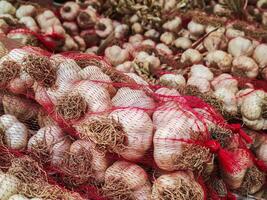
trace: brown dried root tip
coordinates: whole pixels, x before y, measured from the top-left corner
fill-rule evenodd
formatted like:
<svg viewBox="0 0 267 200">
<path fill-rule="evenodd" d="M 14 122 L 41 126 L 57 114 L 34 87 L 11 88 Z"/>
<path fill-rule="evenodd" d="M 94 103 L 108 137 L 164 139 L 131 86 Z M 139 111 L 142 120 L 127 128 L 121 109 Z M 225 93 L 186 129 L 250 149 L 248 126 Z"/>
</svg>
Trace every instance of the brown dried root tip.
<svg viewBox="0 0 267 200">
<path fill-rule="evenodd" d="M 50 184 L 41 180 L 36 180 L 35 182 L 29 183 L 23 183 L 20 188 L 20 194 L 22 194 L 29 198 L 38 198 L 50 200 L 57 200 L 61 199 L 62 200 L 83 200 L 78 194 L 74 193 L 73 194 L 67 191 L 66 191 L 59 187 L 54 185 L 50 185 Z"/>
<path fill-rule="evenodd" d="M 245 195 L 249 194 L 253 194 L 257 192 L 261 189 L 265 182 L 265 174 L 258 169 L 258 168 L 254 166 L 250 168 L 247 171 L 243 180 L 243 182 L 239 190 L 241 194 Z"/>
<path fill-rule="evenodd" d="M 122 180 L 118 178 L 111 178 L 107 180 L 106 180 L 104 185 L 101 189 L 101 192 L 103 196 L 109 199 L 115 200 L 135 200 L 135 199 L 131 190 L 126 183 Z"/>
<path fill-rule="evenodd" d="M 218 195 L 218 196 L 222 197 L 226 197 L 227 193 L 227 188 L 223 180 L 222 179 L 212 178 L 209 181 L 209 185 Z"/>
<path fill-rule="evenodd" d="M 81 139 L 84 139 L 91 140 L 101 152 L 107 152 L 105 151 L 113 152 L 117 153 L 125 149 L 125 143 L 127 139 L 126 135 L 122 127 L 119 123 L 112 119 L 104 118 L 100 118 L 98 119 L 94 119 L 90 121 L 87 121 L 81 125 L 80 130 L 79 129 Z"/>
<path fill-rule="evenodd" d="M 13 158 L 14 160 L 14 155 L 10 153 L 9 149 L 5 146 L 2 144 L 0 144 L 0 170 L 4 171 L 5 173 L 8 170 L 11 165 L 11 162 Z"/>
<path fill-rule="evenodd" d="M 20 71 L 20 65 L 15 62 L 10 60 L 6 60 L 1 64 L 0 71 L 0 85 L 4 85 L 8 84 L 8 83 L 19 75 Z"/>
<path fill-rule="evenodd" d="M 85 149 L 81 149 L 78 153 L 73 154 L 69 153 L 66 153 L 65 158 L 62 164 L 61 165 L 61 169 L 64 174 L 64 182 L 71 186 L 77 186 L 83 184 L 87 182 L 91 179 L 93 179 L 93 171 L 91 167 L 92 157 L 92 156 L 91 152 Z"/>
<path fill-rule="evenodd" d="M 177 180 L 174 185 L 173 184 L 171 188 L 157 188 L 157 189 L 161 195 L 160 194 L 159 200 L 199 200 L 203 199 L 203 195 L 200 187 L 196 186 L 193 185 L 188 182 L 187 182 L 182 179 L 178 180 Z"/>
<path fill-rule="evenodd" d="M 207 163 L 211 160 L 212 156 L 208 148 L 201 147 L 197 145 L 193 144 L 184 144 L 182 149 L 183 153 L 178 156 L 174 155 L 174 159 L 176 168 L 180 170 L 187 170 L 189 169 L 193 171 L 197 171 L 200 173 L 203 171 L 206 166 Z"/>
<path fill-rule="evenodd" d="M 49 59 L 49 58 L 42 56 L 32 55 L 30 55 L 26 57 L 23 64 L 24 67 L 23 68 L 25 72 L 26 72 L 38 82 L 42 84 L 43 86 L 47 87 L 51 87 L 55 84 L 56 78 L 56 71 Z"/>
<path fill-rule="evenodd" d="M 29 153 L 32 158 L 43 164 L 51 162 L 50 161 L 50 150 L 52 145 L 50 146 L 47 144 L 45 138 L 41 141 L 37 142 L 38 143 L 32 146 L 31 145 L 31 149 Z"/>
<path fill-rule="evenodd" d="M 41 167 L 39 163 L 27 156 L 23 156 L 25 157 L 21 157 L 12 159 L 10 168 L 9 169 L 7 173 L 15 176 L 25 183 L 31 183 L 35 181 L 37 180 L 35 179 L 47 180 L 47 176 L 46 173 Z"/>
<path fill-rule="evenodd" d="M 226 147 L 229 142 L 229 141 L 233 135 L 232 131 L 227 129 L 225 129 L 219 126 L 211 126 L 213 127 L 209 127 L 209 131 L 211 134 L 212 139 L 213 139 L 219 142 L 222 147 Z"/>
<path fill-rule="evenodd" d="M 64 96 L 58 101 L 58 102 L 56 106 L 56 112 L 62 116 L 65 120 L 76 120 L 80 118 L 86 113 L 87 109 L 87 103 L 83 97 L 81 95 L 77 94 L 68 94 Z"/>
</svg>

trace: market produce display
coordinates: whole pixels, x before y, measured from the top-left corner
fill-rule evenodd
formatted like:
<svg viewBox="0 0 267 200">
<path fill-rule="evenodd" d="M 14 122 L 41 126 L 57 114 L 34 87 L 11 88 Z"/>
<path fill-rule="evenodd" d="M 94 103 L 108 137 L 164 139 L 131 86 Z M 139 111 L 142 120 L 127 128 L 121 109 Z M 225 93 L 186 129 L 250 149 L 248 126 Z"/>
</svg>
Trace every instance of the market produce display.
<svg viewBox="0 0 267 200">
<path fill-rule="evenodd" d="M 0 200 L 195 200 L 267 199 L 267 60 L 266 56 L 267 48 L 267 1 L 233 0 L 206 1 L 184 0 L 145 0 L 67 1 L 61 4 L 43 3 L 36 1 L 14 1 L 0 0 L 0 195 Z"/>
</svg>

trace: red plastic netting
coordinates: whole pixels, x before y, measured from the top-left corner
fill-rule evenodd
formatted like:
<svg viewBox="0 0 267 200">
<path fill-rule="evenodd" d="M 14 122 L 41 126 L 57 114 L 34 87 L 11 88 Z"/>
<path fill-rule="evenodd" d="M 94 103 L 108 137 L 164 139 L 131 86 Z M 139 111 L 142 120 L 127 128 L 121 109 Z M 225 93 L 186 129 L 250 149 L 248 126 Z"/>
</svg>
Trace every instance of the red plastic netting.
<svg viewBox="0 0 267 200">
<path fill-rule="evenodd" d="M 102 195 L 112 199 L 126 199 L 130 196 L 133 200 L 139 195 L 151 195 L 150 181 L 153 181 L 152 194 L 156 198 L 161 195 L 168 199 L 171 194 L 177 192 L 175 188 L 169 188 L 168 182 L 174 181 L 176 187 L 189 192 L 191 196 L 185 198 L 206 199 L 207 193 L 203 181 L 197 177 L 203 177 L 204 181 L 214 170 L 214 166 L 219 166 L 224 174 L 224 179 L 231 180 L 252 168 L 259 177 L 258 185 L 263 186 L 263 175 L 266 170 L 263 162 L 259 160 L 248 150 L 247 145 L 252 143 L 252 139 L 243 131 L 240 124 L 236 121 L 232 123 L 227 122 L 217 109 L 199 97 L 181 94 L 184 88 L 169 88 L 159 85 L 151 85 L 135 74 L 119 72 L 110 67 L 108 63 L 100 57 L 94 55 L 70 53 L 58 55 L 53 55 L 37 48 L 26 47 L 21 49 L 14 49 L 0 61 L 1 67 L 9 69 L 10 62 L 18 68 L 10 73 L 0 84 L 7 92 L 3 94 L 4 103 L 3 107 L 5 112 L 11 114 L 1 116 L 0 121 L 4 144 L 11 148 L 19 150 L 30 155 L 43 165 L 48 172 L 60 183 L 83 194 L 87 199 L 100 199 Z M 38 128 L 28 127 L 21 123 L 33 118 L 37 122 Z M 163 192 L 159 190 L 157 184 L 161 184 L 161 179 L 166 180 L 166 188 Z M 182 171 L 192 170 L 194 174 L 178 172 L 169 177 L 165 172 Z M 128 183 L 130 180 L 143 186 L 144 190 L 140 190 Z M 16 128 L 20 128 L 22 135 L 13 135 Z M 238 186 L 234 185 L 231 189 L 242 188 L 242 182 Z M 20 97 L 26 100 L 18 100 L 19 106 L 15 104 Z M 101 188 L 99 192 L 92 188 Z M 137 165 L 143 166 L 146 171 Z M 179 185 L 183 180 L 185 184 Z M 195 185 L 196 190 L 191 189 Z"/>
</svg>

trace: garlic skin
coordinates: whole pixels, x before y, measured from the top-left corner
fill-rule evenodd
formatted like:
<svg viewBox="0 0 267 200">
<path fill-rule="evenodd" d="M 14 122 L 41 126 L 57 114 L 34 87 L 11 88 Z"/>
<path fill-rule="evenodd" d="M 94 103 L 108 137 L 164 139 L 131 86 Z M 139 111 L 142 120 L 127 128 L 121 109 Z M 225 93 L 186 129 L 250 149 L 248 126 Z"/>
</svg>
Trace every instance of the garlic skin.
<svg viewBox="0 0 267 200">
<path fill-rule="evenodd" d="M 63 48 L 62 46 L 62 51 L 77 51 L 79 47 L 77 43 L 75 41 L 70 35 L 66 34 L 65 35 L 65 42 Z"/>
<path fill-rule="evenodd" d="M 119 39 L 123 38 L 127 35 L 129 30 L 129 26 L 125 24 L 119 24 L 119 25 L 115 27 L 114 31 L 115 35 L 115 37 Z"/>
<path fill-rule="evenodd" d="M 28 130 L 25 125 L 19 122 L 16 117 L 13 116 L 8 114 L 7 114 L 0 116 L 0 126 L 2 130 L 4 133 L 4 142 L 6 145 L 8 147 L 12 149 L 18 150 L 22 150 L 27 146 L 28 138 Z"/>
<path fill-rule="evenodd" d="M 202 61 L 203 57 L 201 53 L 198 51 L 194 49 L 190 49 L 192 48 L 188 49 L 185 51 L 183 53 L 181 57 L 181 62 L 183 63 L 187 63 L 196 64 Z"/>
<path fill-rule="evenodd" d="M 267 50 L 267 44 L 261 44 L 257 46 L 254 51 L 253 55 L 253 59 L 258 63 L 260 68 L 263 68 L 267 66 L 267 58 L 265 54 L 265 53 Z"/>
<path fill-rule="evenodd" d="M 19 192 L 19 188 L 21 183 L 19 179 L 12 175 L 9 175 L 4 173 L 0 173 L 0 184 L 1 182 L 0 189 L 0 199 L 3 200 L 9 200 L 9 198 L 13 195 L 18 193 Z"/>
<path fill-rule="evenodd" d="M 164 32 L 160 37 L 160 41 L 167 45 L 170 45 L 174 40 L 175 39 L 173 33 L 169 32 Z"/>
<path fill-rule="evenodd" d="M 165 30 L 173 32 L 178 31 L 182 23 L 182 21 L 180 17 L 176 17 L 173 19 L 169 20 L 162 25 L 164 26 L 162 26 Z"/>
<path fill-rule="evenodd" d="M 1 7 L 0 12 L 0 14 L 7 14 L 14 15 L 16 13 L 16 9 L 12 4 L 7 1 L 3 0 L 1 0 L 0 3 L 0 9 Z"/>
<path fill-rule="evenodd" d="M 134 46 L 134 47 L 139 46 L 144 39 L 142 35 L 140 34 L 136 34 L 134 35 L 129 37 L 129 41 L 128 42 Z"/>
<path fill-rule="evenodd" d="M 192 34 L 194 36 L 199 36 L 205 33 L 205 26 L 196 22 L 192 20 L 193 21 L 190 21 L 187 27 L 191 35 Z"/>
<path fill-rule="evenodd" d="M 116 161 L 113 165 L 108 168 L 105 174 L 105 182 L 104 189 L 106 184 L 107 185 L 111 184 L 113 183 L 109 181 L 116 181 L 114 185 L 109 185 L 115 187 L 113 190 L 116 190 L 116 186 L 116 182 L 120 182 L 124 184 L 127 189 L 128 187 L 129 193 L 130 191 L 131 198 L 138 200 L 150 200 L 151 198 L 151 186 L 146 172 L 139 166 L 135 164 L 129 162 L 123 161 Z M 119 198 L 118 196 L 112 196 L 112 194 L 110 199 L 115 200 Z M 117 194 L 120 196 L 123 194 Z M 111 193 L 114 191 L 110 191 Z"/>
<path fill-rule="evenodd" d="M 255 61 L 251 58 L 246 56 L 238 56 L 234 58 L 232 65 L 232 72 L 240 76 L 240 75 L 243 76 L 250 78 L 256 78 L 258 75 L 259 71 L 259 67 Z"/>
<path fill-rule="evenodd" d="M 236 115 L 238 110 L 237 105 L 237 101 L 236 96 L 235 96 L 238 90 L 238 81 L 233 78 L 230 74 L 222 74 L 212 80 L 211 84 L 214 90 L 214 95 L 223 102 L 223 106 L 226 111 L 233 115 Z"/>
<path fill-rule="evenodd" d="M 150 29 L 144 33 L 144 36 L 148 38 L 155 39 L 159 38 L 160 34 L 159 32 L 154 29 Z"/>
<path fill-rule="evenodd" d="M 95 175 L 94 179 L 99 182 L 103 182 L 106 170 L 109 166 L 109 162 L 106 156 L 101 152 L 100 152 L 97 150 L 92 142 L 88 140 L 77 140 L 71 144 L 69 152 L 72 154 L 76 155 L 80 152 L 79 151 L 84 149 L 92 154 L 91 166 L 93 171 L 94 177 Z"/>
<path fill-rule="evenodd" d="M 186 85 L 186 81 L 185 79 L 182 75 L 178 74 L 165 74 L 160 77 L 160 83 L 164 85 L 170 86 L 171 87 L 184 86 Z"/>
<path fill-rule="evenodd" d="M 247 94 L 242 98 L 242 102 L 240 110 L 241 110 L 242 118 L 245 124 L 250 128 L 254 130 L 266 130 L 267 128 L 267 119 L 265 118 L 264 117 L 262 113 L 264 108 L 267 104 L 267 93 L 261 90 L 254 90 L 254 91 Z"/>
<path fill-rule="evenodd" d="M 79 48 L 78 46 L 79 51 L 84 51 L 86 48 L 86 44 L 83 38 L 78 35 L 77 35 L 73 37 L 74 41 L 78 44 Z"/>
<path fill-rule="evenodd" d="M 62 25 L 67 33 L 71 35 L 75 35 L 78 34 L 78 25 L 74 22 L 70 22 L 65 21 Z"/>
<path fill-rule="evenodd" d="M 224 30 L 218 30 L 214 32 L 213 32 L 206 37 L 203 42 L 203 45 L 208 52 L 212 52 L 216 50 L 221 50 L 226 48 L 227 46 L 227 41 L 224 35 Z"/>
<path fill-rule="evenodd" d="M 47 10 L 42 13 L 38 15 L 37 14 L 36 20 L 38 23 L 41 29 L 45 31 L 46 30 L 50 27 L 57 25 L 61 25 L 61 24 L 59 20 L 52 11 L 48 10 Z"/>
<path fill-rule="evenodd" d="M 73 2 L 66 2 L 60 9 L 59 11 L 61 16 L 64 20 L 71 21 L 75 19 L 78 15 L 80 7 L 77 3 Z"/>
<path fill-rule="evenodd" d="M 33 17 L 36 13 L 36 8 L 34 6 L 30 5 L 21 5 L 16 11 L 16 17 L 20 19 L 24 17 L 28 17 L 26 16 Z"/>
<path fill-rule="evenodd" d="M 177 38 L 174 42 L 174 44 L 176 48 L 185 50 L 188 49 L 192 46 L 192 42 L 189 38 L 185 37 L 181 37 Z"/>
<path fill-rule="evenodd" d="M 140 33 L 144 32 L 143 31 L 143 28 L 141 24 L 139 22 L 135 22 L 131 27 L 132 31 L 137 34 Z"/>
<path fill-rule="evenodd" d="M 156 69 L 158 69 L 160 66 L 160 62 L 159 58 L 153 55 L 149 55 L 147 52 L 141 51 L 140 53 L 139 51 L 135 58 L 135 62 L 140 63 L 145 63 L 143 64 L 148 63 L 154 71 L 155 68 Z"/>
<path fill-rule="evenodd" d="M 86 53 L 98 54 L 97 53 L 97 52 L 99 48 L 98 46 L 92 46 L 94 47 L 87 48 L 85 52 Z"/>
<path fill-rule="evenodd" d="M 195 197 L 194 199 L 197 200 L 204 200 L 205 198 L 205 193 L 200 184 L 194 179 L 194 175 L 189 172 L 185 172 L 179 171 L 173 173 L 162 175 L 158 178 L 155 181 L 152 188 L 152 196 L 151 196 L 153 200 L 160 200 L 164 198 L 164 193 L 170 194 L 172 198 L 177 199 L 183 198 L 187 200 L 189 200 L 190 196 L 185 196 L 185 192 L 187 194 L 189 193 Z M 189 189 L 189 188 L 193 191 L 185 191 L 185 189 Z M 187 188 L 182 188 L 185 187 Z"/>
<path fill-rule="evenodd" d="M 66 35 L 65 29 L 61 26 L 63 25 L 54 25 L 49 27 L 48 27 L 45 32 L 47 34 L 54 34 L 54 33 L 64 36 Z"/>
<path fill-rule="evenodd" d="M 78 26 L 82 29 L 87 29 L 92 27 L 96 24 L 97 20 L 97 18 L 96 11 L 89 6 L 84 10 L 81 10 L 78 15 L 76 21 L 77 19 L 77 22 Z"/>
<path fill-rule="evenodd" d="M 262 143 L 258 149 L 257 148 L 256 154 L 259 159 L 264 161 L 265 165 L 267 165 L 267 141 L 265 138 L 265 142 L 263 144 Z"/>
<path fill-rule="evenodd" d="M 127 61 L 123 63 L 116 66 L 116 70 L 127 73 L 131 73 L 135 72 L 134 68 L 132 67 L 132 63 L 131 61 Z"/>
<path fill-rule="evenodd" d="M 24 16 L 20 18 L 19 23 L 21 23 L 25 24 L 26 27 L 31 30 L 35 32 L 38 32 L 39 30 L 39 28 L 37 24 L 34 19 L 30 16 Z"/>
<path fill-rule="evenodd" d="M 231 28 L 227 28 L 226 31 L 226 33 L 225 34 L 227 38 L 231 39 L 239 37 L 244 37 L 245 35 L 245 33 L 244 32 L 230 27 Z"/>
<path fill-rule="evenodd" d="M 160 43 L 156 45 L 156 49 L 163 52 L 164 54 L 171 55 L 173 54 L 172 50 L 166 45 L 162 43 Z"/>
<path fill-rule="evenodd" d="M 101 18 L 96 25 L 96 33 L 99 37 L 104 38 L 111 34 L 111 33 L 114 29 L 112 22 L 112 20 L 108 18 Z"/>
<path fill-rule="evenodd" d="M 30 199 L 24 196 L 24 195 L 21 195 L 21 194 L 12 195 L 8 200 L 30 200 Z M 31 200 L 32 200 L 32 199 Z"/>
<path fill-rule="evenodd" d="M 232 55 L 220 50 L 214 50 L 216 51 L 209 52 L 204 59 L 206 61 L 206 65 L 209 67 L 213 67 L 218 68 L 223 72 L 229 72 L 231 71 L 232 63 L 233 58 Z"/>
<path fill-rule="evenodd" d="M 252 42 L 250 40 L 243 37 L 237 37 L 231 40 L 230 41 L 228 45 L 228 52 L 235 57 L 243 55 L 247 56 L 251 56 L 253 52 L 254 48 Z"/>
<path fill-rule="evenodd" d="M 142 41 L 141 45 L 155 47 L 156 45 L 156 44 L 153 40 L 149 39 L 145 39 L 147 40 Z"/>
<path fill-rule="evenodd" d="M 105 53 L 105 57 L 113 66 L 117 66 L 117 65 L 121 64 L 127 60 L 128 60 L 129 56 L 129 54 L 127 50 L 126 49 L 122 49 L 118 46 L 114 45 L 114 46 L 106 48 Z"/>
</svg>

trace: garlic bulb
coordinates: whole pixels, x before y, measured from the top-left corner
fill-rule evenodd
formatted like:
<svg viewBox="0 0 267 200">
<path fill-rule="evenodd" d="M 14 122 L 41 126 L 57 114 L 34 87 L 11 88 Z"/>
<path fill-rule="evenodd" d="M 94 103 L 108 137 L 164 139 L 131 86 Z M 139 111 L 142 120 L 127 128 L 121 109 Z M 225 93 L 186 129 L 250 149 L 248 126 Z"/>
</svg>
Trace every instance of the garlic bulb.
<svg viewBox="0 0 267 200">
<path fill-rule="evenodd" d="M 144 39 L 142 35 L 140 34 L 136 34 L 129 37 L 129 43 L 133 45 L 131 46 L 137 47 L 135 46 L 139 46 Z"/>
<path fill-rule="evenodd" d="M 227 41 L 224 35 L 224 32 L 220 30 L 216 30 L 218 31 L 213 32 L 206 37 L 203 42 L 203 44 L 205 48 L 208 52 L 211 52 L 217 50 L 225 49 L 227 46 Z"/>
<path fill-rule="evenodd" d="M 88 140 L 77 140 L 71 144 L 69 152 L 71 156 L 74 156 L 73 160 L 74 158 L 76 164 L 72 170 L 70 167 L 70 173 L 71 173 L 78 176 L 84 175 L 86 177 L 80 177 L 83 178 L 87 179 L 91 179 L 93 174 L 95 180 L 99 182 L 103 182 L 104 180 L 105 172 L 109 165 L 109 162 L 106 156 L 101 152 L 97 150 L 92 142 Z M 82 168 L 84 164 L 88 165 L 89 170 L 84 171 L 80 170 L 82 171 L 77 170 L 77 168 L 81 167 Z M 86 173 L 84 174 L 75 174 L 72 172 L 76 169 L 77 171 L 75 172 L 82 173 Z M 86 162 L 91 162 L 89 163 L 83 163 L 85 158 Z M 90 175 L 87 178 L 86 175 Z M 78 160 L 81 159 L 80 161 Z"/>
<path fill-rule="evenodd" d="M 36 8 L 34 6 L 30 5 L 21 5 L 16 11 L 16 17 L 20 19 L 24 17 L 28 17 L 26 16 L 33 17 L 36 13 Z"/>
<path fill-rule="evenodd" d="M 65 42 L 63 48 L 62 46 L 62 51 L 77 51 L 79 47 L 77 43 L 75 41 L 70 35 L 66 34 L 65 35 Z"/>
<path fill-rule="evenodd" d="M 256 153 L 257 157 L 263 161 L 264 161 L 265 165 L 267 165 L 267 141 L 265 138 L 264 144 L 263 142 L 257 150 Z"/>
<path fill-rule="evenodd" d="M 59 127 L 55 126 L 47 126 L 42 128 L 28 140 L 28 150 L 31 152 L 36 153 L 40 156 L 45 156 L 37 159 L 42 159 L 43 162 L 48 162 L 46 161 L 51 160 L 51 164 L 55 166 L 60 166 L 60 165 L 63 161 L 64 157 L 64 153 L 69 150 L 71 143 L 70 139 L 66 137 L 64 133 Z"/>
<path fill-rule="evenodd" d="M 194 36 L 199 36 L 205 33 L 205 26 L 194 21 L 190 21 L 187 27 L 190 33 Z"/>
<path fill-rule="evenodd" d="M 202 58 L 203 58 L 199 51 L 194 49 L 186 49 L 188 50 L 184 51 L 181 57 L 181 62 L 184 63 L 196 64 L 200 62 L 201 62 Z"/>
<path fill-rule="evenodd" d="M 173 33 L 169 32 L 164 32 L 160 37 L 160 41 L 167 45 L 170 45 L 174 40 L 175 39 Z"/>
<path fill-rule="evenodd" d="M 190 48 L 192 45 L 192 43 L 190 39 L 186 37 L 181 37 L 177 38 L 174 42 L 174 44 L 176 48 L 185 50 Z"/>
<path fill-rule="evenodd" d="M 253 59 L 258 63 L 260 68 L 263 68 L 267 66 L 267 58 L 264 52 L 266 52 L 267 50 L 267 44 L 261 44 L 257 46 L 254 51 L 253 55 Z"/>
<path fill-rule="evenodd" d="M 132 66 L 132 62 L 131 61 L 127 61 L 123 63 L 116 66 L 116 70 L 127 73 L 131 73 L 134 72 L 134 68 Z"/>
<path fill-rule="evenodd" d="M 35 32 L 38 32 L 39 30 L 39 28 L 37 24 L 34 19 L 30 16 L 23 16 L 25 17 L 21 17 L 19 21 L 20 23 L 25 24 L 26 27 L 31 30 Z"/>
<path fill-rule="evenodd" d="M 10 2 L 3 0 L 1 0 L 0 3 L 0 8 L 1 8 L 0 10 L 0 14 L 7 14 L 14 15 L 16 13 L 16 9 Z"/>
<path fill-rule="evenodd" d="M 247 56 L 251 56 L 253 52 L 254 48 L 252 42 L 250 40 L 243 37 L 237 37 L 231 40 L 230 41 L 228 45 L 228 52 L 235 57 L 243 55 Z"/>
<path fill-rule="evenodd" d="M 173 19 L 169 20 L 162 25 L 164 26 L 162 26 L 165 30 L 173 32 L 178 31 L 178 30 L 180 27 L 182 23 L 182 21 L 180 17 L 176 17 Z"/>
<path fill-rule="evenodd" d="M 27 145 L 28 139 L 28 130 L 25 125 L 19 122 L 15 117 L 11 115 L 5 114 L 0 117 L 0 125 L 1 129 L 4 133 L 4 142 L 7 146 L 8 147 L 13 149 L 20 150 L 24 149 Z"/>
<path fill-rule="evenodd" d="M 141 24 L 138 22 L 134 22 L 136 23 L 132 24 L 131 28 L 134 33 L 139 34 L 137 33 L 142 33 L 143 32 L 143 28 Z"/>
<path fill-rule="evenodd" d="M 66 2 L 60 9 L 60 11 L 59 11 L 62 18 L 62 19 L 70 21 L 74 20 L 78 15 L 79 11 L 80 8 L 78 4 L 74 2 Z"/>
<path fill-rule="evenodd" d="M 122 49 L 118 46 L 114 45 L 115 46 L 109 47 L 105 50 L 105 56 L 110 63 L 115 66 L 116 66 L 123 63 L 124 62 L 128 60 L 129 56 L 129 54 L 127 50 L 126 49 Z"/>
<path fill-rule="evenodd" d="M 245 33 L 244 32 L 230 27 L 231 28 L 227 28 L 226 31 L 226 33 L 225 34 L 227 38 L 231 39 L 239 37 L 244 37 L 245 35 Z"/>
<path fill-rule="evenodd" d="M 150 29 L 144 33 L 144 36 L 151 39 L 157 39 L 160 35 L 160 33 L 154 29 Z"/>
<path fill-rule="evenodd" d="M 105 174 L 105 183 L 102 189 L 105 197 L 109 199 L 114 200 L 124 197 L 125 199 L 146 200 L 151 200 L 151 186 L 146 173 L 142 168 L 135 164 L 130 163 L 125 161 L 116 161 L 112 166 L 108 168 Z"/>
<path fill-rule="evenodd" d="M 161 76 L 160 77 L 160 83 L 167 86 L 174 87 L 181 86 L 185 86 L 186 82 L 185 78 L 182 75 L 178 74 L 165 74 Z"/>
<path fill-rule="evenodd" d="M 250 128 L 254 130 L 263 130 L 267 129 L 267 120 L 265 116 L 265 111 L 267 103 L 266 98 L 267 100 L 267 93 L 261 90 L 255 90 L 245 95 L 243 98 L 241 106 L 241 110 L 242 118 L 245 124 Z"/>
<path fill-rule="evenodd" d="M 233 73 L 238 75 L 239 76 L 244 76 L 250 78 L 256 78 L 259 72 L 259 67 L 255 61 L 251 58 L 246 56 L 238 56 L 234 58 L 232 65 L 233 65 L 232 70 Z"/>
<path fill-rule="evenodd" d="M 153 185 L 152 190 L 152 200 L 171 199 L 175 199 L 192 200 L 190 199 L 199 200 L 204 200 L 205 198 L 205 193 L 201 185 L 194 179 L 193 174 L 180 171 L 182 172 L 177 172 L 160 176 L 161 177 L 157 178 Z"/>
<path fill-rule="evenodd" d="M 65 21 L 62 25 L 68 34 L 73 35 L 77 35 L 79 30 L 78 31 L 78 26 L 75 22 L 71 22 Z"/>
<path fill-rule="evenodd" d="M 220 50 L 216 50 L 208 53 L 205 58 L 206 63 L 208 67 L 211 67 L 218 68 L 223 72 L 229 72 L 231 70 L 232 62 L 233 58 L 231 54 L 227 54 L 226 52 Z"/>
<path fill-rule="evenodd" d="M 174 54 L 173 53 L 171 49 L 166 45 L 162 43 L 160 43 L 156 45 L 156 49 L 160 51 L 165 54 L 170 55 Z"/>
<path fill-rule="evenodd" d="M 96 11 L 89 6 L 84 10 L 81 10 L 78 15 L 76 21 L 77 19 L 77 22 L 78 26 L 82 29 L 87 29 L 92 27 L 96 24 L 97 20 L 97 18 Z"/>
<path fill-rule="evenodd" d="M 96 25 L 96 34 L 100 37 L 104 38 L 110 35 L 111 33 L 114 29 L 112 22 L 112 20 L 108 18 L 101 18 Z"/>
<path fill-rule="evenodd" d="M 161 126 L 157 126 L 157 129 L 154 135 L 153 143 L 154 145 L 154 159 L 156 163 L 159 168 L 167 171 L 182 170 L 189 170 L 187 169 L 195 170 L 199 167 L 205 167 L 207 163 L 211 161 L 209 150 L 200 146 L 181 141 L 178 140 L 185 140 L 193 138 L 196 133 L 199 138 L 203 139 L 207 138 L 208 134 L 203 123 L 192 113 L 184 109 L 178 108 L 176 110 L 174 106 L 174 117 L 165 124 Z M 164 113 L 170 112 L 167 108 Z M 164 116 L 162 113 L 159 117 Z"/>
<path fill-rule="evenodd" d="M 37 21 L 39 25 L 42 30 L 46 30 L 50 27 L 56 25 L 61 25 L 60 21 L 59 20 L 52 11 L 48 10 L 47 10 L 42 13 L 38 15 L 37 14 L 36 21 Z"/>
<path fill-rule="evenodd" d="M 141 63 L 145 65 L 146 64 L 148 64 L 151 69 L 154 70 L 158 69 L 160 66 L 160 62 L 159 58 L 153 55 L 149 55 L 147 52 L 141 51 L 140 50 L 136 56 L 134 61 L 138 63 Z"/>
<path fill-rule="evenodd" d="M 21 183 L 20 180 L 15 177 L 16 176 L 6 174 L 2 173 L 4 174 L 0 174 L 0 199 L 3 200 L 9 200 L 9 198 L 13 195 L 18 193 L 19 192 L 19 188 Z"/>
</svg>

